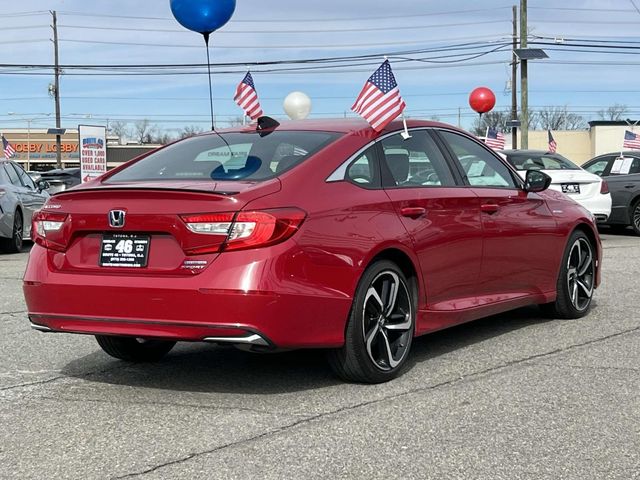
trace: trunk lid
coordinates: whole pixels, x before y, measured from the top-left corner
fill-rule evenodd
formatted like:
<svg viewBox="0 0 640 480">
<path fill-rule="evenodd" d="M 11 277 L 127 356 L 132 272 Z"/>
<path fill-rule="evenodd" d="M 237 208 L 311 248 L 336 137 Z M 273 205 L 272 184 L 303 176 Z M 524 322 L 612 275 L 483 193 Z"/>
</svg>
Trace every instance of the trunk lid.
<svg viewBox="0 0 640 480">
<path fill-rule="evenodd" d="M 52 196 L 43 211 L 67 216 L 59 233 L 59 244 L 63 245 L 64 252 L 50 251 L 53 267 L 61 271 L 129 275 L 193 275 L 202 271 L 218 256 L 218 248 L 226 239 L 226 235 L 195 233 L 188 229 L 181 216 L 199 214 L 213 214 L 239 211 L 250 201 L 280 191 L 280 180 L 274 179 L 262 182 L 160 181 L 116 184 L 94 182 Z M 131 264 L 125 261 L 119 264 L 108 257 L 127 252 L 126 247 L 140 252 L 140 260 Z M 115 219 L 110 217 L 112 211 L 119 211 Z M 120 217 L 123 225 L 118 227 Z"/>
</svg>

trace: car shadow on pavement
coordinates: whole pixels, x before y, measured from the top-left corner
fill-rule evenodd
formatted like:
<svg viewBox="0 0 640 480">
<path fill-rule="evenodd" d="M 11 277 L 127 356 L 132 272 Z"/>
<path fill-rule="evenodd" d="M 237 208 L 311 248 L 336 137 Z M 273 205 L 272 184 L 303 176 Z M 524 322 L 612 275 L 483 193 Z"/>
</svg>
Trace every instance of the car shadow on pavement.
<svg viewBox="0 0 640 480">
<path fill-rule="evenodd" d="M 322 350 L 301 350 L 285 352 L 259 354 L 240 351 L 232 347 L 224 347 L 201 343 L 180 343 L 161 361 L 156 363 L 134 364 L 113 359 L 100 350 L 72 361 L 63 368 L 62 373 L 68 376 L 101 383 L 187 392 L 205 392 L 260 394 L 274 394 L 318 389 L 342 383 L 331 371 Z M 527 307 L 451 328 L 415 339 L 412 349 L 407 370 L 447 353 L 545 321 L 536 307 Z"/>
</svg>

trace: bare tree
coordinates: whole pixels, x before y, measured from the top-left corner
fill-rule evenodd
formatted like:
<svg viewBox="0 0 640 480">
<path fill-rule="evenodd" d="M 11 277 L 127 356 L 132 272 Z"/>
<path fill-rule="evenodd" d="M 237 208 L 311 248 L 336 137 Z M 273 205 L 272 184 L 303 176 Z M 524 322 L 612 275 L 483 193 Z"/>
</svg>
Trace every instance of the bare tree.
<svg viewBox="0 0 640 480">
<path fill-rule="evenodd" d="M 131 131 L 127 123 L 121 121 L 117 121 L 110 124 L 110 129 L 113 134 L 118 137 L 120 145 L 126 142 L 127 138 L 131 136 Z"/>
<path fill-rule="evenodd" d="M 506 122 L 511 119 L 511 115 L 510 110 L 498 111 L 500 110 L 494 110 L 484 114 L 476 119 L 471 129 L 471 132 L 478 136 L 484 136 L 488 127 L 492 127 L 502 131 L 506 131 Z"/>
<path fill-rule="evenodd" d="M 227 122 L 230 127 L 232 127 L 242 125 L 244 124 L 245 120 L 246 119 L 242 116 L 231 117 Z"/>
<path fill-rule="evenodd" d="M 186 138 L 199 134 L 203 132 L 203 129 L 198 126 L 193 125 L 189 126 L 185 126 L 181 131 L 179 134 L 179 138 Z"/>
<path fill-rule="evenodd" d="M 616 104 L 608 107 L 608 108 L 598 111 L 598 115 L 601 119 L 606 120 L 615 121 L 619 121 L 623 120 L 628 111 L 628 107 L 623 104 Z"/>
<path fill-rule="evenodd" d="M 149 135 L 150 143 L 165 145 L 165 144 L 173 142 L 176 138 L 165 131 L 157 131 Z"/>
<path fill-rule="evenodd" d="M 144 119 L 136 122 L 134 126 L 135 137 L 138 142 L 142 144 L 145 143 L 153 143 L 153 134 L 157 127 L 151 125 L 149 119 Z"/>
<path fill-rule="evenodd" d="M 582 116 L 569 112 L 567 105 L 559 107 L 550 106 L 537 111 L 538 126 L 544 130 L 577 130 L 585 127 L 585 123 Z"/>
</svg>

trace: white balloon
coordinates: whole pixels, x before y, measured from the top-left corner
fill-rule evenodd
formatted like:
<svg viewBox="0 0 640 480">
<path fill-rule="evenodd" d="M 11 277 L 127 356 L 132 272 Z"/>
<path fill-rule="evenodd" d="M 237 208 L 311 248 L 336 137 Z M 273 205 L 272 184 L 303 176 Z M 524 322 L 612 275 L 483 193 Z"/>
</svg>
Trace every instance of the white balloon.
<svg viewBox="0 0 640 480">
<path fill-rule="evenodd" d="M 289 94 L 285 99 L 283 105 L 284 110 L 289 117 L 293 120 L 305 119 L 311 111 L 311 98 L 303 92 L 295 91 Z"/>
</svg>

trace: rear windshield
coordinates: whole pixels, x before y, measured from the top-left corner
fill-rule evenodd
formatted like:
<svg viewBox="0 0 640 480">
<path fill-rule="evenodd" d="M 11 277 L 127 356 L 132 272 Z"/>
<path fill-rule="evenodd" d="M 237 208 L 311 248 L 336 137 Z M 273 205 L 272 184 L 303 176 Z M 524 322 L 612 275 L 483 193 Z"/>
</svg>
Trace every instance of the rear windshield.
<svg viewBox="0 0 640 480">
<path fill-rule="evenodd" d="M 559 154 L 537 154 L 513 153 L 507 155 L 507 160 L 518 170 L 579 170 L 580 168 L 572 162 Z"/>
<path fill-rule="evenodd" d="M 257 132 L 243 133 L 228 133 L 195 137 L 171 145 L 136 162 L 110 177 L 106 182 L 154 181 L 163 180 L 252 180 L 256 181 L 270 179 L 294 167 L 337 138 L 341 134 L 325 132 L 287 131 L 274 131 L 261 137 Z"/>
</svg>

